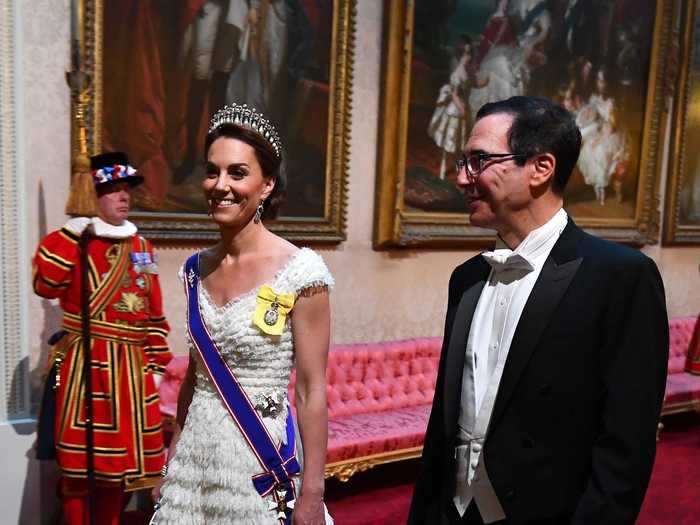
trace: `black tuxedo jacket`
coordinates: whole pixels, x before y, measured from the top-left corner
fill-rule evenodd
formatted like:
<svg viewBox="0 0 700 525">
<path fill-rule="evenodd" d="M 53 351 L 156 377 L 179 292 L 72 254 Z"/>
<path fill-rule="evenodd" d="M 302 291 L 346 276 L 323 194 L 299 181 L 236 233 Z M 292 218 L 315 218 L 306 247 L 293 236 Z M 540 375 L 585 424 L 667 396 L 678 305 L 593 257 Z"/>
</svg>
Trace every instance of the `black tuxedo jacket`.
<svg viewBox="0 0 700 525">
<path fill-rule="evenodd" d="M 668 352 L 668 324 L 662 280 L 653 261 L 638 251 L 585 234 L 571 219 L 552 250 L 524 308 L 511 344 L 494 407 L 483 451 L 486 469 L 509 521 L 514 524 L 568 523 L 582 525 L 633 524 L 643 500 L 655 457 L 655 434 L 665 388 Z M 409 518 L 409 524 L 446 524 L 445 512 L 454 493 L 455 447 L 465 349 L 474 310 L 491 268 L 480 254 L 456 268 L 451 277 L 444 338 L 433 405 L 426 435 L 421 472 L 415 488 Z"/>
</svg>

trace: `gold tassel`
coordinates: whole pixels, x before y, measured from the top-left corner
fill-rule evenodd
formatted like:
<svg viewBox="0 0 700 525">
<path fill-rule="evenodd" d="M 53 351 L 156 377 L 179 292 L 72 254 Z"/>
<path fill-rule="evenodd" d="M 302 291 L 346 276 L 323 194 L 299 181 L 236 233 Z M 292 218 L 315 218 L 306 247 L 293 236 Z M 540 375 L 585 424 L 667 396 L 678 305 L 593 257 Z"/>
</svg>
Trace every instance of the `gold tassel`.
<svg viewBox="0 0 700 525">
<path fill-rule="evenodd" d="M 97 216 L 99 211 L 97 198 L 90 167 L 90 161 L 85 152 L 80 152 L 75 158 L 73 165 L 73 174 L 71 180 L 71 185 L 68 199 L 65 210 L 66 215 L 92 217 Z M 84 134 L 84 128 L 79 131 Z"/>
</svg>

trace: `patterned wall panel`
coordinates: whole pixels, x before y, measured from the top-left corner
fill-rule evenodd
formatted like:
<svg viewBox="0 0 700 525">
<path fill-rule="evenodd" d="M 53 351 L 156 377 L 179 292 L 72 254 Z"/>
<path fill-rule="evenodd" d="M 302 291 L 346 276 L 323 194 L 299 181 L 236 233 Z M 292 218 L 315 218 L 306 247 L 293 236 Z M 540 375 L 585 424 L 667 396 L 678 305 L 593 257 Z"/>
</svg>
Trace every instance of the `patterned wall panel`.
<svg viewBox="0 0 700 525">
<path fill-rule="evenodd" d="M 4 0 L 0 6 L 0 379 L 0 422 L 28 417 L 30 408 L 27 349 L 24 326 L 25 320 L 27 286 L 25 252 L 23 242 L 23 208 L 24 200 L 22 171 L 18 156 L 19 141 L 17 112 L 20 107 L 17 88 L 18 78 L 17 27 L 17 2 L 13 0 Z"/>
</svg>

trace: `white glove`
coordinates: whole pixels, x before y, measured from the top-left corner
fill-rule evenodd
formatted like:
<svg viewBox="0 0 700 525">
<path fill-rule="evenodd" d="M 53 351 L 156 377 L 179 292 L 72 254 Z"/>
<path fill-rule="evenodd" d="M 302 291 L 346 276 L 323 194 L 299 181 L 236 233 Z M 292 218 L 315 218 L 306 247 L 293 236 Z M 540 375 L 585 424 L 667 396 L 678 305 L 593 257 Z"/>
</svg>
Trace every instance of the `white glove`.
<svg viewBox="0 0 700 525">
<path fill-rule="evenodd" d="M 92 218 L 86 217 L 74 217 L 69 220 L 65 223 L 64 228 L 79 236 L 82 234 L 86 227 L 92 223 Z"/>
<path fill-rule="evenodd" d="M 162 380 L 162 378 L 163 376 L 159 374 L 153 374 L 153 378 L 156 389 L 158 389 Z"/>
</svg>

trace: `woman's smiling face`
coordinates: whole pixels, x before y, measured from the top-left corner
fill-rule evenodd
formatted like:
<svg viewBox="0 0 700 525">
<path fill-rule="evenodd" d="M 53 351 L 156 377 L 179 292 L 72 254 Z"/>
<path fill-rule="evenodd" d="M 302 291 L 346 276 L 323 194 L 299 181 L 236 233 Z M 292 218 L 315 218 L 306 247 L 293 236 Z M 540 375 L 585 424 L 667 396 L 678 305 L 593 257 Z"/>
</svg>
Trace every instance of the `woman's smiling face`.
<svg viewBox="0 0 700 525">
<path fill-rule="evenodd" d="M 253 147 L 239 139 L 220 137 L 212 143 L 207 153 L 206 176 L 202 184 L 204 194 L 214 221 L 223 226 L 243 226 L 252 220 L 257 208 L 271 192 L 275 183 L 274 179 L 264 176 Z"/>
</svg>

